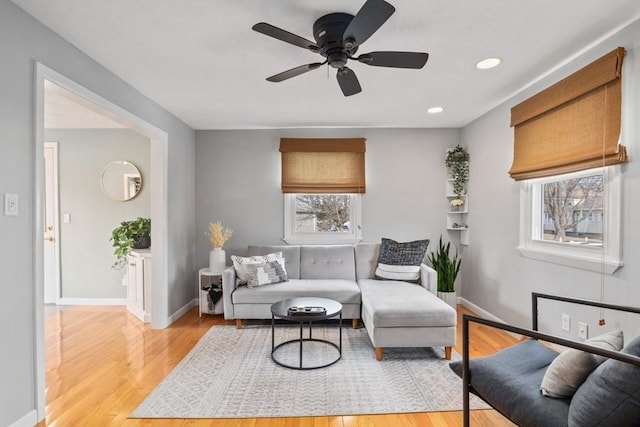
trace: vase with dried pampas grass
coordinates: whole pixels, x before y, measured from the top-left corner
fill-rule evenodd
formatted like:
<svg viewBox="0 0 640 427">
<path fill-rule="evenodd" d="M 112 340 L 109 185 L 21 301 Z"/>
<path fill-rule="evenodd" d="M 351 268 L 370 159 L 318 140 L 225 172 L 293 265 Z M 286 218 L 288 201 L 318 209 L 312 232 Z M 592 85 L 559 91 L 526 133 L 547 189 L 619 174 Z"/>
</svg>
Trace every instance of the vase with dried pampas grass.
<svg viewBox="0 0 640 427">
<path fill-rule="evenodd" d="M 209 269 L 212 273 L 221 274 L 226 266 L 226 254 L 222 247 L 229 239 L 233 233 L 233 231 L 227 227 L 224 227 L 220 221 L 209 224 L 209 231 L 205 233 L 209 238 L 213 249 L 210 253 L 209 258 Z"/>
</svg>

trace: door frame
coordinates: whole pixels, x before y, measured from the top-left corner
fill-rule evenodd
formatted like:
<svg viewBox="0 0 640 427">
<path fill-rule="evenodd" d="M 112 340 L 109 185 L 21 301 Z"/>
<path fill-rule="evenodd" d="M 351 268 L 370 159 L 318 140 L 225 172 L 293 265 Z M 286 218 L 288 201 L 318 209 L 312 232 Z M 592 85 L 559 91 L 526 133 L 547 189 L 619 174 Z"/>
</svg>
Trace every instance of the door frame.
<svg viewBox="0 0 640 427">
<path fill-rule="evenodd" d="M 168 205 L 167 201 L 168 183 L 168 133 L 137 116 L 41 63 L 34 60 L 34 100 L 33 104 L 34 128 L 33 152 L 34 189 L 34 207 L 32 221 L 34 225 L 33 244 L 34 296 L 34 342 L 35 352 L 34 363 L 35 367 L 34 390 L 38 421 L 46 417 L 46 378 L 44 324 L 44 243 L 42 236 L 44 231 L 44 146 L 44 81 L 48 80 L 70 91 L 84 99 L 90 104 L 99 107 L 103 113 L 150 139 L 150 163 L 151 219 L 155 225 L 152 230 L 152 239 L 154 243 L 151 249 L 154 261 L 152 265 L 152 328 L 161 329 L 169 326 L 168 287 L 168 220 Z"/>
<path fill-rule="evenodd" d="M 54 250 L 53 257 L 53 272 L 54 277 L 51 286 L 54 286 L 53 298 L 56 305 L 60 304 L 61 292 L 61 271 L 60 248 L 60 228 L 59 205 L 59 190 L 58 167 L 58 142 L 44 142 L 44 149 L 51 148 L 53 155 L 52 173 L 53 203 L 53 220 L 54 224 L 53 235 Z M 46 209 L 46 200 L 43 205 Z M 43 274 L 43 287 L 45 286 Z M 45 195 L 46 193 L 46 184 L 45 186 Z"/>
</svg>

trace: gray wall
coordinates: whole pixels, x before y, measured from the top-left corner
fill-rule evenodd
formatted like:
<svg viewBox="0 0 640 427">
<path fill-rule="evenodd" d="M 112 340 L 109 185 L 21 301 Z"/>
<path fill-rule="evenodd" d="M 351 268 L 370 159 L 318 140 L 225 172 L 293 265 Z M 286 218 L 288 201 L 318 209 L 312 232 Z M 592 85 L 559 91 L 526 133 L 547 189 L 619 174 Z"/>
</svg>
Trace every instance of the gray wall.
<svg viewBox="0 0 640 427">
<path fill-rule="evenodd" d="M 171 207 L 167 220 L 167 270 L 169 294 L 168 307 L 161 307 L 161 311 L 171 314 L 194 297 L 194 226 L 194 131 L 189 127 L 25 13 L 10 1 L 0 1 L 0 194 L 18 193 L 20 212 L 18 216 L 0 216 L 0 340 L 3 344 L 0 353 L 0 425 L 8 425 L 35 411 L 35 338 L 36 326 L 34 320 L 35 267 L 33 262 L 34 244 L 35 156 L 40 154 L 34 152 L 34 60 L 41 62 L 83 86 L 168 133 L 167 171 L 168 193 L 165 198 Z"/>
<path fill-rule="evenodd" d="M 602 274 L 525 258 L 518 252 L 520 184 L 510 179 L 507 173 L 511 165 L 513 153 L 513 130 L 509 127 L 510 108 L 521 101 L 619 46 L 627 48 L 623 73 L 623 118 L 622 141 L 628 148 L 630 160 L 623 168 L 622 219 L 624 266 L 613 275 L 604 275 L 604 300 L 609 303 L 640 306 L 640 267 L 637 244 L 640 239 L 640 223 L 637 219 L 637 213 L 640 208 L 640 164 L 638 157 L 640 138 L 637 122 L 639 111 L 638 99 L 640 92 L 640 23 L 636 22 L 625 30 L 581 56 L 547 78 L 462 129 L 462 143 L 470 148 L 471 168 L 469 191 L 473 198 L 469 218 L 472 228 L 471 243 L 463 267 L 463 282 L 462 297 L 506 321 L 530 327 L 530 294 L 534 291 L 596 300 L 600 299 Z M 558 304 L 547 304 L 546 308 L 541 307 L 542 326 L 548 331 L 577 338 L 577 321 L 588 321 L 590 336 L 621 326 L 628 337 L 640 334 L 639 317 L 606 315 L 607 325 L 603 328 L 597 325 L 599 310 L 586 310 Z M 571 333 L 567 334 L 560 329 L 562 312 L 572 315 Z"/>
<path fill-rule="evenodd" d="M 119 225 L 121 221 L 150 216 L 150 190 L 148 180 L 150 176 L 150 142 L 148 138 L 127 129 L 50 129 L 45 131 L 45 141 L 58 142 L 59 173 L 61 285 L 61 298 L 126 298 L 126 288 L 121 285 L 125 270 L 116 270 L 110 267 L 115 260 L 112 244 L 109 240 L 113 228 Z M 131 200 L 123 202 L 111 200 L 103 193 L 100 183 L 101 174 L 106 165 L 115 160 L 126 160 L 134 164 L 140 171 L 143 183 L 140 193 Z M 62 220 L 64 214 L 70 214 L 71 222 L 65 224 Z"/>
<path fill-rule="evenodd" d="M 244 253 L 248 244 L 283 244 L 283 197 L 280 187 L 280 164 L 279 141 L 281 137 L 307 137 L 336 138 L 363 137 L 367 139 L 365 160 L 367 188 L 362 200 L 363 241 L 379 243 L 381 236 L 401 241 L 429 238 L 435 243 L 441 233 L 445 235 L 447 202 L 445 196 L 446 171 L 443 162 L 446 148 L 455 146 L 459 140 L 459 131 L 454 129 L 283 129 L 277 130 L 234 131 L 196 131 L 196 234 L 197 262 L 200 267 L 208 265 L 209 244 L 205 232 L 209 223 L 218 220 L 235 231 L 225 246 L 227 256 Z"/>
</svg>

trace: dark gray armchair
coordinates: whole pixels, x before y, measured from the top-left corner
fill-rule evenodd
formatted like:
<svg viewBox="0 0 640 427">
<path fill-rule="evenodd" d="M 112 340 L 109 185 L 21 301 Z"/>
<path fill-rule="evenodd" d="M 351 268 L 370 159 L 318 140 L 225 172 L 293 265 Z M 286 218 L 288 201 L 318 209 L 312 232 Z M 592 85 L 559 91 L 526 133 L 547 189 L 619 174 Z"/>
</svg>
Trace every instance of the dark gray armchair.
<svg viewBox="0 0 640 427">
<path fill-rule="evenodd" d="M 640 336 L 633 339 L 619 352 L 599 348 L 580 342 L 538 332 L 538 299 L 548 299 L 613 310 L 640 314 L 640 308 L 620 306 L 557 296 L 532 293 L 532 330 L 526 329 L 469 315 L 463 315 L 463 359 L 450 364 L 452 370 L 463 379 L 464 426 L 469 426 L 469 392 L 474 393 L 510 420 L 520 426 L 532 427 L 573 426 L 640 426 Z M 538 340 L 580 350 L 609 358 L 591 373 L 571 398 L 559 399 L 542 396 L 540 390 L 541 383 L 548 367 L 559 353 L 542 344 Z M 514 333 L 530 338 L 488 357 L 469 359 L 469 326 L 472 322 Z"/>
</svg>

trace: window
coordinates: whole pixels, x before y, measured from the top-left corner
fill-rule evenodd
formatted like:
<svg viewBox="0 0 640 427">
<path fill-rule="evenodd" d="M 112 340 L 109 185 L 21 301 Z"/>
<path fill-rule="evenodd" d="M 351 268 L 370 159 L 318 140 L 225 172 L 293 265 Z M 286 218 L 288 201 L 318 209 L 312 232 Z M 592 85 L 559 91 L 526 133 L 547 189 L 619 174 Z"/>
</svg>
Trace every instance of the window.
<svg viewBox="0 0 640 427">
<path fill-rule="evenodd" d="M 361 198 L 359 194 L 290 194 L 284 194 L 284 211 L 285 221 L 284 225 L 285 235 L 284 240 L 291 244 L 318 243 L 355 243 L 361 239 L 360 213 Z"/>
<path fill-rule="evenodd" d="M 525 181 L 521 185 L 521 224 L 519 249 L 524 256 L 536 259 L 599 272 L 603 271 L 610 274 L 622 265 L 620 246 L 620 201 L 621 179 L 619 165 L 604 168 L 592 169 L 574 173 Z"/>
</svg>

